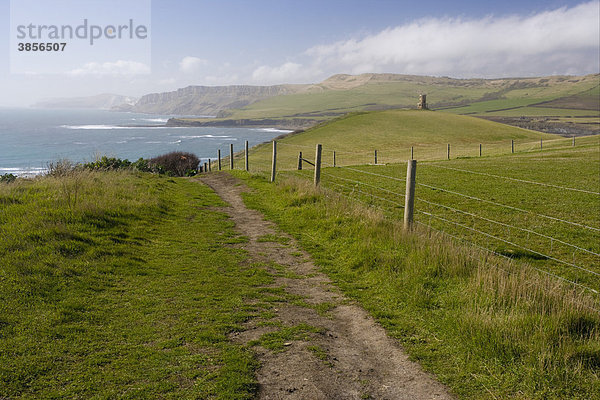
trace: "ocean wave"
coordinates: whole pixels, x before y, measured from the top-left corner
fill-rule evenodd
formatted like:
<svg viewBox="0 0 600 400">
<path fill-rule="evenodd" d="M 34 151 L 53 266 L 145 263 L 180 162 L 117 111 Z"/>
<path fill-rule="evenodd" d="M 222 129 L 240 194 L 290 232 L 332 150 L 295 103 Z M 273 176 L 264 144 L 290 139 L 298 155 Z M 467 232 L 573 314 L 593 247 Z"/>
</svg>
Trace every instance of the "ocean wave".
<svg viewBox="0 0 600 400">
<path fill-rule="evenodd" d="M 112 130 L 135 129 L 187 129 L 191 127 L 169 127 L 160 125 L 152 126 L 141 126 L 107 125 L 61 125 L 60 128 L 75 130 Z"/>
<path fill-rule="evenodd" d="M 188 139 L 207 138 L 218 138 L 216 139 L 225 138 L 231 138 L 231 136 L 206 134 L 204 135 L 188 135 L 176 136 L 179 138 L 184 139 Z"/>
<path fill-rule="evenodd" d="M 60 125 L 61 128 L 77 130 L 102 130 L 123 129 L 133 129 L 136 127 L 129 127 L 113 125 Z"/>
<path fill-rule="evenodd" d="M 156 122 L 165 123 L 169 120 L 166 118 L 133 118 L 133 120 L 139 121 Z"/>
<path fill-rule="evenodd" d="M 272 128 L 255 128 L 257 129 L 252 129 L 255 130 L 267 132 L 284 133 L 290 133 L 294 131 L 292 130 L 288 130 Z"/>
<path fill-rule="evenodd" d="M 17 176 L 24 177 L 34 176 L 41 175 L 47 172 L 48 170 L 47 168 L 33 167 L 23 168 L 25 167 L 0 167 L 0 175 L 9 173 Z"/>
</svg>

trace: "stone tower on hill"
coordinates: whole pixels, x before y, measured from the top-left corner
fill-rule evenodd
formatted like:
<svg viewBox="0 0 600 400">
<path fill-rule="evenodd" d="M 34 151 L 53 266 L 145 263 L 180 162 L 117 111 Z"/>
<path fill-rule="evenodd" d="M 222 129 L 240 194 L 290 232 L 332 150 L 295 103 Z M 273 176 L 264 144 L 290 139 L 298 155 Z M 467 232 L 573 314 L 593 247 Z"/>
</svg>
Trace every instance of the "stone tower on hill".
<svg viewBox="0 0 600 400">
<path fill-rule="evenodd" d="M 418 109 L 427 110 L 428 108 L 428 106 L 426 100 L 426 94 L 421 94 L 419 97 L 419 104 L 418 102 L 417 107 Z"/>
</svg>

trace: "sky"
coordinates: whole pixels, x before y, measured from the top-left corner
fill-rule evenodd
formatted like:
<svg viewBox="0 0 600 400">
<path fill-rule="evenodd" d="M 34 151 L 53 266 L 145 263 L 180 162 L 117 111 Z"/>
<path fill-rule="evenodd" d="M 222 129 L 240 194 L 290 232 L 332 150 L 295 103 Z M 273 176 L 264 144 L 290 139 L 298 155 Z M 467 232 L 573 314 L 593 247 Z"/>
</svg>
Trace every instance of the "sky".
<svg viewBox="0 0 600 400">
<path fill-rule="evenodd" d="M 28 106 L 42 99 L 113 93 L 138 97 L 148 93 L 169 91 L 191 85 L 223 85 L 238 84 L 265 85 L 285 83 L 316 83 L 338 73 L 356 74 L 373 72 L 475 78 L 523 77 L 553 75 L 580 75 L 600 72 L 600 2 L 560 0 L 493 0 L 430 1 L 376 0 L 221 0 L 79 0 L 77 8 L 72 6 L 74 0 L 11 0 L 0 0 L 0 53 L 5 55 L 0 58 L 0 106 Z M 92 47 L 82 40 L 70 42 L 65 52 L 50 52 L 43 55 L 17 51 L 16 25 L 26 20 L 38 24 L 79 23 L 85 18 L 103 27 L 131 19 L 148 26 L 147 38 L 137 40 L 115 40 L 99 39 Z M 111 2 L 115 3 L 105 12 L 101 11 Z"/>
</svg>

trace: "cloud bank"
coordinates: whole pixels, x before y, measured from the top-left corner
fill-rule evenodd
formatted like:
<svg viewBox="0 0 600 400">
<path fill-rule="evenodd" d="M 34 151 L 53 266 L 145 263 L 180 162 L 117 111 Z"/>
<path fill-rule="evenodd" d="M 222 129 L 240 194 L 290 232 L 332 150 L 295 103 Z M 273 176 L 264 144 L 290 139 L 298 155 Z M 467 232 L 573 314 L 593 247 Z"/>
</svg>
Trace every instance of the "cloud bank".
<svg viewBox="0 0 600 400">
<path fill-rule="evenodd" d="M 253 80 L 263 82 L 299 81 L 298 79 L 320 79 L 334 73 L 392 72 L 396 73 L 464 77 L 506 77 L 598 73 L 600 68 L 599 54 L 600 42 L 600 2 L 594 1 L 569 8 L 565 7 L 528 16 L 488 17 L 477 19 L 447 18 L 427 18 L 404 25 L 389 28 L 371 35 L 312 47 L 299 56 L 303 61 L 287 62 L 279 66 L 261 66 L 254 71 Z"/>
</svg>

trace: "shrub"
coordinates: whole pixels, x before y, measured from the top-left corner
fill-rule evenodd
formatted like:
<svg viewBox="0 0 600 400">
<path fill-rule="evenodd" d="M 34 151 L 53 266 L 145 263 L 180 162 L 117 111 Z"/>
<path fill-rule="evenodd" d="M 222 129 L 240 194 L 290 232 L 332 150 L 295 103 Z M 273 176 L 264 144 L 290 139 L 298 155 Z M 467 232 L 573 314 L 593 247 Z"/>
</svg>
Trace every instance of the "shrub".
<svg viewBox="0 0 600 400">
<path fill-rule="evenodd" d="M 9 183 L 10 183 L 16 180 L 17 177 L 14 175 L 10 173 L 6 173 L 8 174 L 0 175 L 0 182 Z"/>
<path fill-rule="evenodd" d="M 103 156 L 102 157 L 93 162 L 87 163 L 83 165 L 85 169 L 98 170 L 114 170 L 131 167 L 131 162 L 126 159 L 123 160 L 119 158 Z"/>
<path fill-rule="evenodd" d="M 151 168 L 165 173 L 169 173 L 175 176 L 183 176 L 195 174 L 199 163 L 198 157 L 191 153 L 185 152 L 172 152 L 150 159 L 148 164 Z"/>
<path fill-rule="evenodd" d="M 78 165 L 65 158 L 52 162 L 48 163 L 48 175 L 58 177 L 67 176 L 73 173 Z"/>
<path fill-rule="evenodd" d="M 151 167 L 149 165 L 149 160 L 141 158 L 138 159 L 138 160 L 132 163 L 131 162 L 131 167 L 139 171 L 144 172 L 153 172 Z"/>
</svg>

